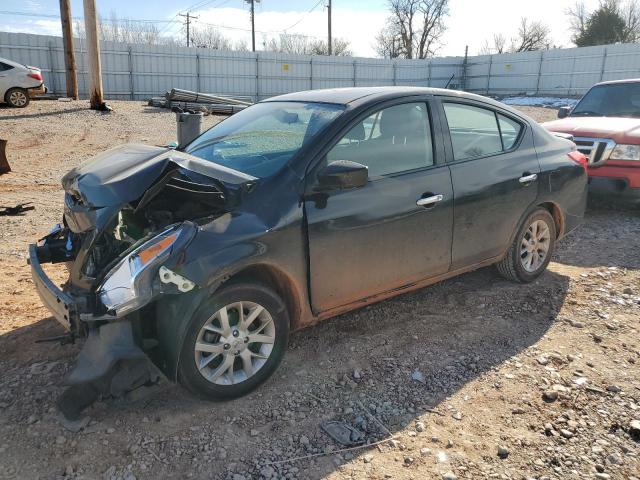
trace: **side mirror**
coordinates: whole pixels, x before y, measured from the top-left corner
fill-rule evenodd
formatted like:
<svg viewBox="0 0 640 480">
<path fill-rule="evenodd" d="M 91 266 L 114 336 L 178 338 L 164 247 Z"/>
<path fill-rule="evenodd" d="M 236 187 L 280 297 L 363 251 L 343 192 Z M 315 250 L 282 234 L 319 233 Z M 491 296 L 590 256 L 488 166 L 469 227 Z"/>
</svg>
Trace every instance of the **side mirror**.
<svg viewBox="0 0 640 480">
<path fill-rule="evenodd" d="M 358 163 L 346 160 L 337 160 L 330 163 L 319 171 L 317 176 L 319 184 L 319 189 L 324 191 L 329 190 L 358 188 L 366 185 L 368 181 L 368 167 Z"/>
<path fill-rule="evenodd" d="M 561 119 L 568 117 L 572 109 L 572 107 L 566 106 L 562 106 L 564 107 L 560 107 L 560 110 L 559 108 L 557 116 L 560 120 Z"/>
</svg>

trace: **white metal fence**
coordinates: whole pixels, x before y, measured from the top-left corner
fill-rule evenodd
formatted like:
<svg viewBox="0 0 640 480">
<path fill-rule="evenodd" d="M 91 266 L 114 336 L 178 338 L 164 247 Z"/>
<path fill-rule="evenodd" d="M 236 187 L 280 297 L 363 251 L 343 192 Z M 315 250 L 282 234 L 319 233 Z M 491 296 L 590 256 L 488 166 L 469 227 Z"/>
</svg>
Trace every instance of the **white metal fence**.
<svg viewBox="0 0 640 480">
<path fill-rule="evenodd" d="M 101 48 L 104 91 L 108 99 L 143 99 L 162 94 L 168 89 L 179 88 L 219 94 L 252 96 L 259 99 L 298 90 L 336 87 L 390 85 L 405 85 L 443 87 L 453 74 L 452 87 L 490 95 L 519 94 L 563 95 L 580 95 L 594 83 L 603 80 L 640 77 L 640 44 L 628 44 L 470 57 L 451 57 L 417 60 L 289 55 L 265 52 L 237 52 L 181 47 L 133 45 L 103 41 Z M 0 56 L 43 69 L 48 87 L 55 93 L 64 94 L 66 90 L 62 41 L 60 37 L 0 32 Z M 75 42 L 80 94 L 86 95 L 88 88 L 85 44 L 79 38 Z"/>
</svg>

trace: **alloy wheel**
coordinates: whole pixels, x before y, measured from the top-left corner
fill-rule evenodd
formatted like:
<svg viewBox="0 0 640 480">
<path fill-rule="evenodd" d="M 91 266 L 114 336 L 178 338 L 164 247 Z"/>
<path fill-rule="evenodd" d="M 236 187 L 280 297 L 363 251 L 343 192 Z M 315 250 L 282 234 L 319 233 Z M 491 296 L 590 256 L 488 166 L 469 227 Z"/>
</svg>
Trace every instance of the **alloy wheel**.
<svg viewBox="0 0 640 480">
<path fill-rule="evenodd" d="M 525 232 L 521 241 L 520 256 L 522 267 L 529 273 L 535 272 L 543 265 L 548 254 L 551 242 L 550 231 L 548 226 L 544 220 L 535 220 L 528 228 Z"/>
<path fill-rule="evenodd" d="M 208 381 L 218 385 L 232 385 L 245 381 L 257 373 L 266 363 L 272 352 L 276 336 L 275 322 L 267 309 L 257 303 L 242 301 L 224 306 L 211 316 L 200 329 L 194 347 L 194 354 L 196 366 L 201 375 Z"/>
<path fill-rule="evenodd" d="M 25 106 L 28 100 L 26 94 L 20 90 L 16 90 L 12 92 L 11 93 L 9 97 L 9 102 L 13 105 L 17 107 L 21 107 Z"/>
</svg>

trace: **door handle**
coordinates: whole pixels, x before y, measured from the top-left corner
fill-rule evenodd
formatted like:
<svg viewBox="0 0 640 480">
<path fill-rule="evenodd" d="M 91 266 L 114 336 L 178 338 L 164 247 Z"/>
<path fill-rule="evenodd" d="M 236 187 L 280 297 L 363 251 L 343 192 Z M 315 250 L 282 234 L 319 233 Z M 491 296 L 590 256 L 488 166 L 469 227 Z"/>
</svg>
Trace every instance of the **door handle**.
<svg viewBox="0 0 640 480">
<path fill-rule="evenodd" d="M 418 199 L 416 202 L 416 205 L 426 207 L 431 206 L 443 200 L 443 198 L 444 198 L 442 194 L 436 194 L 438 195 L 434 195 L 427 197 Z"/>
<path fill-rule="evenodd" d="M 527 184 L 532 182 L 536 180 L 537 178 L 537 174 L 533 173 L 535 174 L 524 175 L 518 179 L 521 184 Z"/>
</svg>

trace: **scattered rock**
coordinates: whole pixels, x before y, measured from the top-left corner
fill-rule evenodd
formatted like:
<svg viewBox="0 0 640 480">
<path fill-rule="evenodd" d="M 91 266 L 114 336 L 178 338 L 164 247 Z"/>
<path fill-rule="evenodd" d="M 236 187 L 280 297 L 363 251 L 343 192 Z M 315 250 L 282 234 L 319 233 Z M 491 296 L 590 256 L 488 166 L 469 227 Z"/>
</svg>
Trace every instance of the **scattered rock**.
<svg viewBox="0 0 640 480">
<path fill-rule="evenodd" d="M 365 454 L 363 458 L 364 463 L 371 463 L 374 457 L 372 454 Z"/>
<path fill-rule="evenodd" d="M 572 432 L 566 429 L 560 429 L 560 433 L 562 437 L 569 439 L 573 437 L 574 435 Z"/>
<path fill-rule="evenodd" d="M 453 472 L 449 471 L 442 475 L 442 480 L 457 480 L 457 477 Z"/>
<path fill-rule="evenodd" d="M 607 391 L 613 393 L 618 393 L 622 390 L 621 389 L 619 386 L 615 385 L 608 385 L 606 388 Z"/>
<path fill-rule="evenodd" d="M 425 428 L 425 424 L 422 422 L 416 422 L 416 426 L 415 428 L 417 432 L 424 432 L 426 427 Z"/>
<path fill-rule="evenodd" d="M 545 402 L 550 403 L 555 402 L 558 398 L 558 392 L 554 390 L 548 390 L 544 392 L 542 397 Z"/>
<path fill-rule="evenodd" d="M 499 458 L 503 459 L 507 458 L 509 454 L 509 451 L 507 447 L 505 446 L 499 446 L 498 449 L 497 453 Z"/>
<path fill-rule="evenodd" d="M 426 381 L 423 375 L 419 370 L 416 370 L 412 372 L 411 377 L 414 380 L 421 383 L 426 383 Z"/>
</svg>

